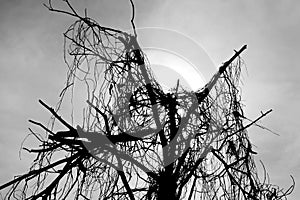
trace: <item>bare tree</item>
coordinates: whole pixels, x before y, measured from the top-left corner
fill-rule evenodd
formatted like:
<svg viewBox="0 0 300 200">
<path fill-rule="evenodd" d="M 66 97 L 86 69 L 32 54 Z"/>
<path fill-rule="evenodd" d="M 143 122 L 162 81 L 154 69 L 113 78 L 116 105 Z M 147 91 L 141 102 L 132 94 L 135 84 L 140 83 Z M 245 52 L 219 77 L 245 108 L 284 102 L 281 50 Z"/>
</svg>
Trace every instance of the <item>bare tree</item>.
<svg viewBox="0 0 300 200">
<path fill-rule="evenodd" d="M 75 17 L 76 21 L 64 32 L 65 44 L 64 54 L 68 69 L 66 84 L 62 91 L 58 105 L 55 109 L 40 100 L 41 105 L 52 114 L 51 124 L 46 126 L 36 121 L 29 121 L 45 131 L 45 136 L 30 129 L 30 133 L 41 143 L 37 149 L 24 149 L 37 155 L 29 171 L 0 186 L 0 190 L 6 189 L 5 199 L 146 199 L 261 199 L 269 200 L 286 198 L 294 189 L 294 179 L 292 186 L 286 190 L 269 183 L 267 176 L 261 180 L 258 176 L 251 144 L 246 130 L 272 111 L 262 112 L 256 120 L 246 120 L 241 102 L 239 82 L 243 63 L 240 54 L 247 48 L 246 44 L 227 61 L 223 63 L 213 77 L 200 91 L 187 91 L 179 83 L 167 92 L 163 91 L 153 74 L 146 56 L 139 45 L 134 23 L 134 4 L 130 0 L 133 10 L 131 22 L 133 30 L 132 34 L 101 25 L 86 15 L 82 16 L 74 9 L 68 0 L 62 0 L 68 7 L 67 11 L 55 8 L 50 0 L 46 7 L 51 11 Z M 86 109 L 84 109 L 82 125 L 75 126 L 62 118 L 59 113 L 63 101 L 68 91 L 75 92 L 75 85 L 84 83 L 87 89 Z M 68 130 L 54 131 L 57 123 L 63 124 Z"/>
</svg>

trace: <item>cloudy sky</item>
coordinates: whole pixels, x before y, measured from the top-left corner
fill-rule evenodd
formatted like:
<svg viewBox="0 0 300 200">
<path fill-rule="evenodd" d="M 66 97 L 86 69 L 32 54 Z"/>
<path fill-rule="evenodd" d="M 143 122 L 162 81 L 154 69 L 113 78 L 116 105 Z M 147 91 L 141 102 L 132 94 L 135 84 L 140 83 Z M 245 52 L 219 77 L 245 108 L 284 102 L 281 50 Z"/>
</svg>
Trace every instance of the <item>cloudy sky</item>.
<svg viewBox="0 0 300 200">
<path fill-rule="evenodd" d="M 247 44 L 249 49 L 242 55 L 247 67 L 243 74 L 243 98 L 247 115 L 251 118 L 259 116 L 261 111 L 265 111 L 271 108 L 275 110 L 261 122 L 281 136 L 278 136 L 256 128 L 250 128 L 249 134 L 258 152 L 257 161 L 263 160 L 271 178 L 271 182 L 287 188 L 291 182 L 289 176 L 293 175 L 296 181 L 300 181 L 300 138 L 298 132 L 299 128 L 300 96 L 300 54 L 300 2 L 296 0 L 189 0 L 185 1 L 173 0 L 136 0 L 136 27 L 159 27 L 178 31 L 192 38 L 203 47 L 216 65 L 220 64 L 230 57 L 235 49 L 239 49 L 242 45 Z M 62 56 L 63 44 L 62 34 L 73 21 L 70 17 L 48 12 L 42 5 L 43 1 L 31 0 L 1 0 L 0 13 L 0 139 L 0 184 L 27 170 L 32 157 L 24 151 L 19 160 L 19 149 L 22 141 L 28 133 L 27 127 L 33 127 L 28 123 L 28 119 L 35 119 L 45 123 L 49 120 L 49 114 L 38 103 L 38 99 L 42 99 L 50 105 L 55 105 L 64 83 L 66 71 Z M 127 30 L 130 26 L 130 18 L 131 14 L 130 5 L 127 0 L 74 0 L 74 6 L 82 11 L 84 7 L 88 8 L 89 15 L 105 25 Z M 297 186 L 291 200 L 300 195 L 300 191 Z"/>
</svg>

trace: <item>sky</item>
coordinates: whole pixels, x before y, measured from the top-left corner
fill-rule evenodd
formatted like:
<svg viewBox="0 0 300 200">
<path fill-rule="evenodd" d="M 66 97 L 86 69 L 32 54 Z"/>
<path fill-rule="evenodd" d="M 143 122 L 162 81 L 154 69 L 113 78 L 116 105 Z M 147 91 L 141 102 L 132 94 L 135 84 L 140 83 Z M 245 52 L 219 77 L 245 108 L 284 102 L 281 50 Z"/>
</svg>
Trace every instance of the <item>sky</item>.
<svg viewBox="0 0 300 200">
<path fill-rule="evenodd" d="M 202 47 L 217 66 L 220 65 L 233 55 L 234 51 L 247 44 L 248 48 L 242 55 L 247 67 L 243 72 L 242 98 L 247 116 L 253 119 L 259 116 L 261 111 L 273 109 L 272 113 L 263 119 L 261 123 L 276 132 L 279 136 L 257 128 L 249 128 L 249 135 L 258 153 L 256 160 L 263 160 L 272 182 L 286 188 L 291 184 L 290 174 L 296 179 L 296 189 L 289 199 L 294 199 L 300 196 L 300 190 L 297 186 L 300 179 L 300 138 L 298 132 L 299 128 L 300 96 L 300 56 L 300 2 L 296 0 L 197 0 L 150 0 L 135 0 L 136 11 L 135 22 L 137 27 L 157 27 L 174 30 L 190 37 Z M 15 175 L 26 172 L 33 156 L 25 152 L 21 152 L 21 161 L 19 157 L 19 150 L 23 140 L 29 132 L 27 127 L 36 128 L 29 124 L 28 119 L 33 119 L 45 123 L 49 120 L 50 114 L 38 104 L 38 99 L 42 99 L 50 105 L 54 106 L 58 100 L 59 94 L 64 85 L 67 69 L 63 60 L 63 33 L 73 21 L 71 17 L 49 12 L 42 5 L 43 1 L 29 0 L 1 0 L 0 15 L 0 134 L 0 184 L 9 180 Z M 89 15 L 104 25 L 126 30 L 130 28 L 131 7 L 127 0 L 72 0 L 74 7 L 82 11 L 84 7 L 88 8 Z M 58 0 L 56 5 L 63 6 Z M 31 144 L 30 138 L 25 144 Z"/>
</svg>

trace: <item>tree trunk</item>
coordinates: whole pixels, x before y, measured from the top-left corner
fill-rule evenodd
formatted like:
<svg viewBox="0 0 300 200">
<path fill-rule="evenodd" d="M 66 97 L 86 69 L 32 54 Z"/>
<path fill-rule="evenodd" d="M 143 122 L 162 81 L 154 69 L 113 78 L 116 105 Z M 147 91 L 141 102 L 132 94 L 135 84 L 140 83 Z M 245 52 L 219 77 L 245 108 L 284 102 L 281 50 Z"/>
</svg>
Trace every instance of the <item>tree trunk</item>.
<svg viewBox="0 0 300 200">
<path fill-rule="evenodd" d="M 158 189 L 157 200 L 178 200 L 179 198 L 177 195 L 176 191 L 177 187 L 176 179 L 173 173 L 173 164 L 171 164 L 167 166 L 163 172 L 162 171 L 158 179 Z"/>
</svg>

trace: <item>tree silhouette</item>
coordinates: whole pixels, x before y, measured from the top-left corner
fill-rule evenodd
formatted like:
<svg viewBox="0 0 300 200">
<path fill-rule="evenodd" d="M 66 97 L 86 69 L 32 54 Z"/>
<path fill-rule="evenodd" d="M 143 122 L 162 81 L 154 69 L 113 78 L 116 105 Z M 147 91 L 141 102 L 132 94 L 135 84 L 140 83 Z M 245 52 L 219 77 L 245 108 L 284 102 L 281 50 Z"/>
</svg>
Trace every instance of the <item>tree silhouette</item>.
<svg viewBox="0 0 300 200">
<path fill-rule="evenodd" d="M 62 0 L 69 8 L 65 10 L 55 8 L 50 0 L 46 7 L 51 11 L 75 17 L 76 21 L 64 32 L 65 44 L 64 54 L 68 69 L 66 84 L 61 93 L 58 104 L 54 110 L 40 99 L 40 104 L 52 114 L 51 123 L 47 126 L 33 120 L 29 121 L 46 132 L 45 136 L 30 129 L 30 133 L 41 143 L 38 148 L 24 149 L 37 155 L 29 171 L 0 186 L 0 190 L 6 189 L 4 199 L 147 199 L 264 199 L 268 200 L 285 199 L 293 190 L 294 184 L 286 190 L 269 183 L 266 171 L 264 180 L 259 179 L 253 156 L 257 153 L 252 150 L 251 144 L 246 130 L 272 111 L 263 112 L 253 121 L 245 120 L 240 94 L 239 79 L 243 63 L 240 54 L 247 48 L 246 44 L 227 61 L 223 63 L 217 72 L 203 88 L 197 91 L 190 91 L 182 87 L 179 82 L 166 93 L 153 76 L 149 61 L 139 45 L 134 23 L 134 4 L 130 0 L 133 10 L 131 22 L 133 30 L 131 34 L 120 30 L 103 26 L 87 16 L 86 11 L 84 16 L 79 15 L 68 0 Z M 77 84 L 85 84 L 87 99 L 83 115 L 82 125 L 73 125 L 62 118 L 59 114 L 62 103 L 69 91 L 73 95 Z M 55 130 L 55 124 L 62 124 L 67 130 Z"/>
</svg>

